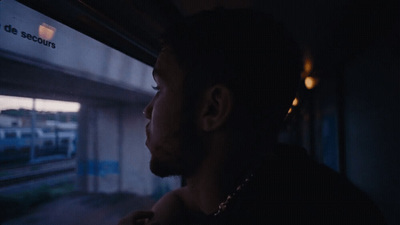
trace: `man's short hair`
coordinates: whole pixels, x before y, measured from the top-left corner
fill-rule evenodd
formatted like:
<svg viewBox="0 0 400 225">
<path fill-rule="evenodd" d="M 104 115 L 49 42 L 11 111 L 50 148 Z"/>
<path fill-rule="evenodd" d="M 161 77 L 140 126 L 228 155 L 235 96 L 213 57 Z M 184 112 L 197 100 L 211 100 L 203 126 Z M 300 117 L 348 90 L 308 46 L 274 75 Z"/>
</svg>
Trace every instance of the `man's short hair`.
<svg viewBox="0 0 400 225">
<path fill-rule="evenodd" d="M 302 55 L 296 43 L 290 37 L 280 24 L 275 21 L 268 15 L 248 9 L 239 9 L 233 10 L 217 9 L 213 11 L 206 11 L 190 17 L 178 24 L 167 29 L 162 38 L 162 45 L 171 47 L 175 56 L 185 73 L 184 88 L 184 94 L 188 102 L 196 101 L 199 94 L 207 88 L 215 84 L 224 84 L 231 90 L 235 102 L 232 120 L 241 129 L 257 129 L 265 138 L 265 132 L 277 132 L 278 122 L 282 122 L 295 96 L 302 68 Z"/>
</svg>

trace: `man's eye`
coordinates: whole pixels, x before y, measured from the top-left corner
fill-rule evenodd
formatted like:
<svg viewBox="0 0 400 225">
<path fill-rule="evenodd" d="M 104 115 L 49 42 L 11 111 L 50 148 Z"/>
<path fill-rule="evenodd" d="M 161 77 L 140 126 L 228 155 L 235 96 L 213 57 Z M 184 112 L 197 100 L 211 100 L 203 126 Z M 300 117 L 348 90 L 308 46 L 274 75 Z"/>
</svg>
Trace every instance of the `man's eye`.
<svg viewBox="0 0 400 225">
<path fill-rule="evenodd" d="M 160 89 L 160 87 L 158 86 L 152 86 L 153 89 L 157 91 L 161 90 Z"/>
</svg>

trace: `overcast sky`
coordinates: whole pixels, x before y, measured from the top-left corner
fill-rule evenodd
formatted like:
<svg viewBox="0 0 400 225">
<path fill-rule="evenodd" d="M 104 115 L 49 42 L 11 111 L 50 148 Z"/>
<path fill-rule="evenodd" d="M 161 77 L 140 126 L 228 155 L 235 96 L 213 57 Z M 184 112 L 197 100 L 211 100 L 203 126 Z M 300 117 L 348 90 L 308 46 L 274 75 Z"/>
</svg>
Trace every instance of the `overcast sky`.
<svg viewBox="0 0 400 225">
<path fill-rule="evenodd" d="M 38 99 L 36 99 L 36 109 L 37 111 L 70 112 L 78 112 L 80 107 L 80 104 L 76 102 L 70 102 L 50 100 Z M 0 112 L 1 110 L 10 109 L 18 109 L 22 108 L 27 109 L 32 109 L 33 102 L 33 98 L 12 97 L 8 96 L 4 96 L 0 95 Z"/>
</svg>

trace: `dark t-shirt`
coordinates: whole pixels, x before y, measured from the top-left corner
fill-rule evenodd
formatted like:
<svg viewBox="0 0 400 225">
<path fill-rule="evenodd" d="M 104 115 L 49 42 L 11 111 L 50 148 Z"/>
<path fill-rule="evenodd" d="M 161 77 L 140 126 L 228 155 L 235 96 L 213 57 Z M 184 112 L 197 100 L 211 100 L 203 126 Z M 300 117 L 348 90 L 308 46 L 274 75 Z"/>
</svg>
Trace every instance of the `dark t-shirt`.
<svg viewBox="0 0 400 225">
<path fill-rule="evenodd" d="M 382 215 L 379 210 L 367 196 L 347 180 L 332 170 L 309 159 L 304 149 L 281 145 L 274 153 L 278 156 L 274 159 L 266 159 L 263 164 L 255 173 L 246 186 L 228 206 L 227 210 L 222 213 L 217 217 L 210 215 L 207 224 L 272 224 L 276 225 L 289 224 L 294 225 L 301 224 L 314 225 L 312 224 L 324 225 L 369 224 L 380 225 L 385 223 Z"/>
</svg>

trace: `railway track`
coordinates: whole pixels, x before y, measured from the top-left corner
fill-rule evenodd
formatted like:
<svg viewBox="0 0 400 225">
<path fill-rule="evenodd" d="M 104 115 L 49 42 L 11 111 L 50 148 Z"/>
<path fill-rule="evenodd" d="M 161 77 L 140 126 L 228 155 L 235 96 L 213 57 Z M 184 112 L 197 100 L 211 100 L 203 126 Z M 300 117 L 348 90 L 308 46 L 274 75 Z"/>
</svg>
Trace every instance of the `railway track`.
<svg viewBox="0 0 400 225">
<path fill-rule="evenodd" d="M 64 159 L 66 160 L 61 160 L 49 162 L 30 164 L 16 168 L 6 169 L 0 169 L 0 188 L 4 188 L 15 185 L 20 184 L 26 183 L 32 181 L 48 178 L 56 176 L 60 176 L 64 174 L 70 174 L 75 172 L 76 168 L 76 159 Z"/>
</svg>

